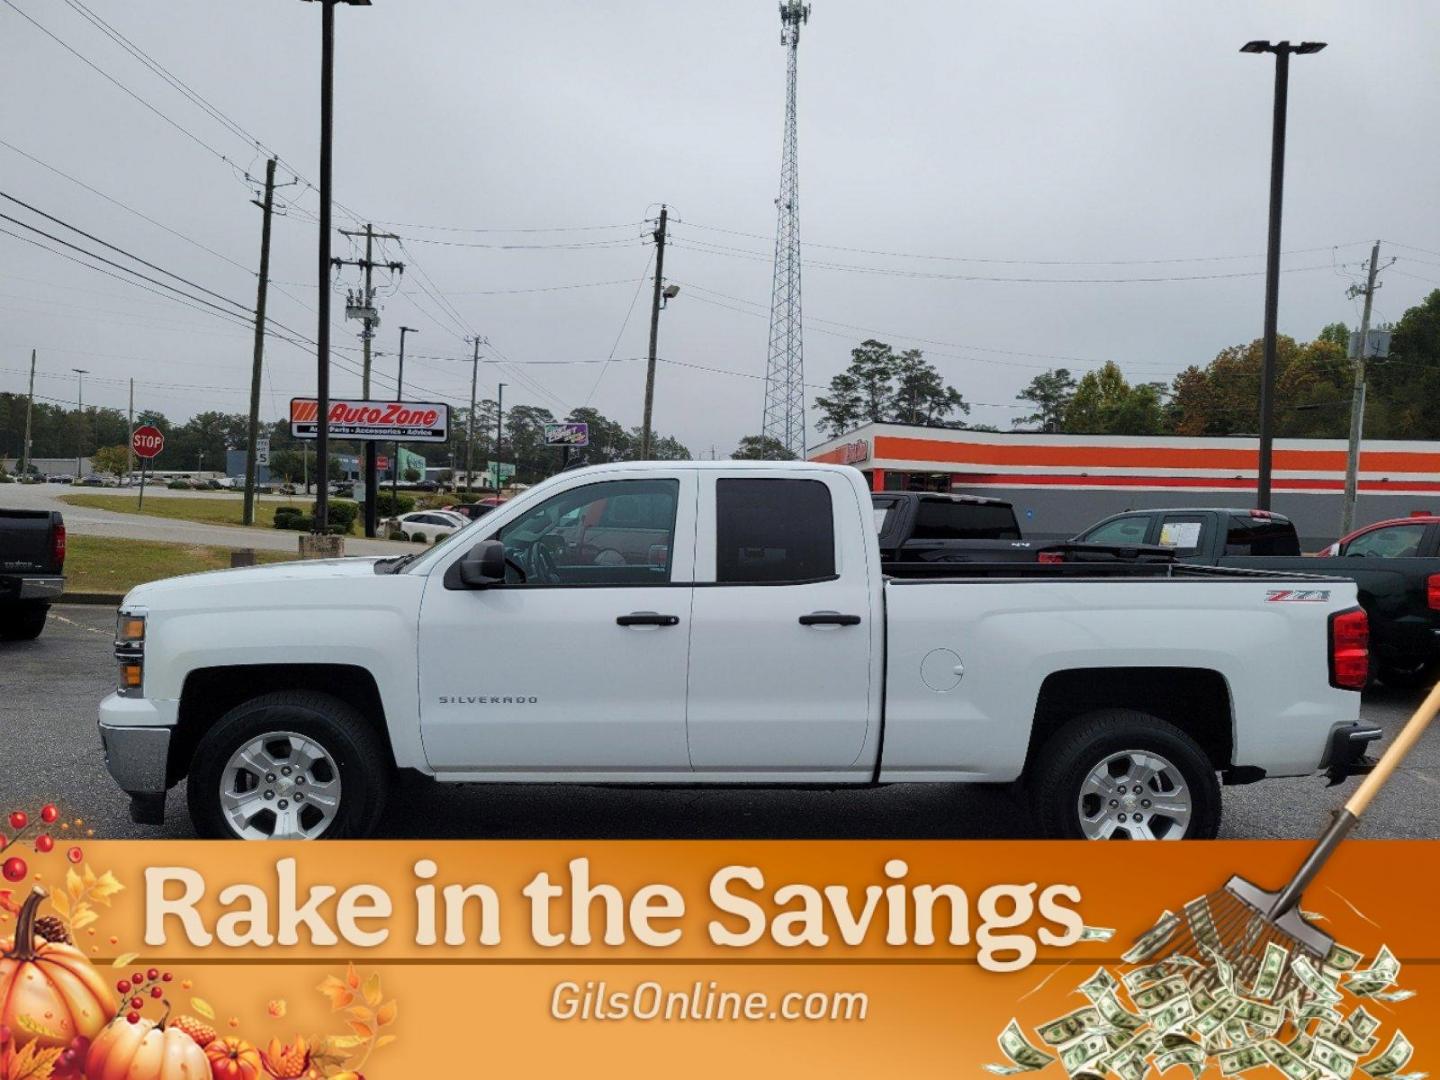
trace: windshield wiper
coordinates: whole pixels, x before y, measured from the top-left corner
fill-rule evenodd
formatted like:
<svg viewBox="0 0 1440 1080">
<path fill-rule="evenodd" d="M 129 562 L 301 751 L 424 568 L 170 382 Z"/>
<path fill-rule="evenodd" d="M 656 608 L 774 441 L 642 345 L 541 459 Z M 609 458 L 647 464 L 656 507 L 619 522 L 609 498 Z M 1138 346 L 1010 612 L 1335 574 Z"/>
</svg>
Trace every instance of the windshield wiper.
<svg viewBox="0 0 1440 1080">
<path fill-rule="evenodd" d="M 375 573 L 394 574 L 420 556 L 424 552 L 414 552 L 402 555 L 388 557 L 378 560 L 375 565 Z"/>
</svg>

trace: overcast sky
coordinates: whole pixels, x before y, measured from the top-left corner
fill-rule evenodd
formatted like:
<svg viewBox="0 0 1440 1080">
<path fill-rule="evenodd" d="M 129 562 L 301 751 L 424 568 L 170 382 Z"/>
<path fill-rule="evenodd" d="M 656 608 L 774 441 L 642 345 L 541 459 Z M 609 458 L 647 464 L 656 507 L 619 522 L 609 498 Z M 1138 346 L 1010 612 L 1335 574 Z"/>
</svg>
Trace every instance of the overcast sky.
<svg viewBox="0 0 1440 1080">
<path fill-rule="evenodd" d="M 800 44 L 799 130 L 807 384 L 823 386 L 865 336 L 920 348 L 976 406 L 970 420 L 1009 428 L 1016 390 L 1050 365 L 1082 371 L 1114 358 L 1134 380 L 1161 379 L 1261 333 L 1273 59 L 1238 53 L 1249 38 L 1326 40 L 1328 50 L 1293 60 L 1280 331 L 1308 339 L 1328 321 L 1359 319 L 1345 292 L 1377 237 L 1398 260 L 1376 298 L 1377 319 L 1393 319 L 1440 283 L 1439 7 L 1429 2 L 999 3 L 817 0 Z M 376 0 L 373 7 L 338 9 L 336 200 L 405 239 L 384 253 L 409 264 L 398 292 L 386 289 L 376 371 L 391 374 L 399 325 L 411 325 L 406 396 L 468 400 L 470 366 L 464 336 L 473 329 L 489 339 L 480 394 L 563 410 L 588 403 L 631 426 L 640 422 L 649 313 L 647 219 L 668 202 L 675 217 L 665 276 L 683 290 L 662 317 L 655 421 L 704 457 L 761 426 L 785 59 L 773 0 L 494 3 Z M 263 176 L 263 154 L 169 86 L 62 0 L 1 0 L 0 189 L 245 306 L 253 305 L 260 221 L 245 174 Z M 85 401 L 124 408 L 127 378 L 135 377 L 137 404 L 180 417 L 203 409 L 245 411 L 252 345 L 246 328 L 141 291 L 0 233 L 0 389 L 23 392 L 30 348 L 39 348 L 37 394 L 74 401 L 74 367 L 88 368 Z M 286 162 L 307 181 L 318 176 L 319 6 L 297 1 L 83 0 L 103 19 Z M 294 184 L 274 230 L 272 316 L 310 338 L 315 334 L 316 191 Z M 292 394 L 314 392 L 314 352 L 270 341 L 263 414 L 278 418 Z M 148 109 L 25 20 L 22 10 L 162 114 Z M 359 357 L 339 293 L 333 342 Z M 24 157 L 19 150 L 155 220 L 152 224 Z M 1160 278 L 1192 280 L 1081 285 L 1041 279 Z M 358 396 L 359 376 L 338 366 L 332 392 Z M 0 212 L 78 239 L 7 202 Z"/>
</svg>

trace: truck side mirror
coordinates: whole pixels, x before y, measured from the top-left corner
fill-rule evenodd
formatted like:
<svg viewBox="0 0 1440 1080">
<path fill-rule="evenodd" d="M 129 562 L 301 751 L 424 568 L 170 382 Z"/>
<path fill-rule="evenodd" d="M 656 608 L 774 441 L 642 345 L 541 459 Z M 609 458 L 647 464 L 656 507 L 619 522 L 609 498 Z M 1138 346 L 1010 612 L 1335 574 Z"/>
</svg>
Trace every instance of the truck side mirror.
<svg viewBox="0 0 1440 1080">
<path fill-rule="evenodd" d="M 459 577 L 464 586 L 471 589 L 481 589 L 504 582 L 506 570 L 505 548 L 500 541 L 491 539 L 479 542 L 469 551 L 459 564 Z"/>
</svg>

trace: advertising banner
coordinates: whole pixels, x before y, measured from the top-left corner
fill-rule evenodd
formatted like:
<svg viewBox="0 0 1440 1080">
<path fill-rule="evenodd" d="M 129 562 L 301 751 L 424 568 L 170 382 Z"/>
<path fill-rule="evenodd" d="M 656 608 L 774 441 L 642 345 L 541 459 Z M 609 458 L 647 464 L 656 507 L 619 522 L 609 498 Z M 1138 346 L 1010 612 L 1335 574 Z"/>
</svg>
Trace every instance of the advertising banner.
<svg viewBox="0 0 1440 1080">
<path fill-rule="evenodd" d="M 328 434 L 333 438 L 362 441 L 442 442 L 447 438 L 449 413 L 447 404 L 439 403 L 351 400 L 331 400 L 329 408 Z M 291 431 L 296 438 L 311 439 L 318 437 L 318 403 L 315 399 L 292 398 L 290 412 Z"/>
<path fill-rule="evenodd" d="M 744 841 L 368 842 L 360 859 L 350 844 L 172 842 L 163 846 L 83 838 L 83 824 L 47 807 L 48 823 L 19 829 L 7 853 L 4 919 L 22 938 L 0 963 L 9 1076 L 389 1077 L 498 1075 L 873 1076 L 1103 1076 L 1280 1074 L 1300 1080 L 1348 1076 L 1386 1080 L 1423 1076 L 1440 1064 L 1433 1036 L 1440 1018 L 1440 927 L 1427 916 L 1440 875 L 1435 841 L 1352 843 L 1335 854 L 1306 901 L 1306 920 L 1330 941 L 1320 955 L 1262 925 L 1225 890 L 1232 874 L 1275 890 L 1309 850 L 1298 841 L 1150 844 Z M 162 1053 L 193 1071 L 123 1071 Z M 16 1061 L 47 1064 L 53 1071 L 20 1072 Z"/>
</svg>

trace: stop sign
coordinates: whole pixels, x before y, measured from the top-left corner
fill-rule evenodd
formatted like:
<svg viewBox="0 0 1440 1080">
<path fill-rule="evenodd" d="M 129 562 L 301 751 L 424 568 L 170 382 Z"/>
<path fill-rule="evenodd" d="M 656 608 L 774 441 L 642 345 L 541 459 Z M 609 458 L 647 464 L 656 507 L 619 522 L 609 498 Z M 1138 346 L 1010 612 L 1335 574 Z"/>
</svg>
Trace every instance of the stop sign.
<svg viewBox="0 0 1440 1080">
<path fill-rule="evenodd" d="M 143 459 L 152 459 L 162 452 L 164 445 L 164 434 L 157 428 L 150 425 L 145 425 L 136 429 L 132 435 L 131 447 L 136 455 Z"/>
</svg>

